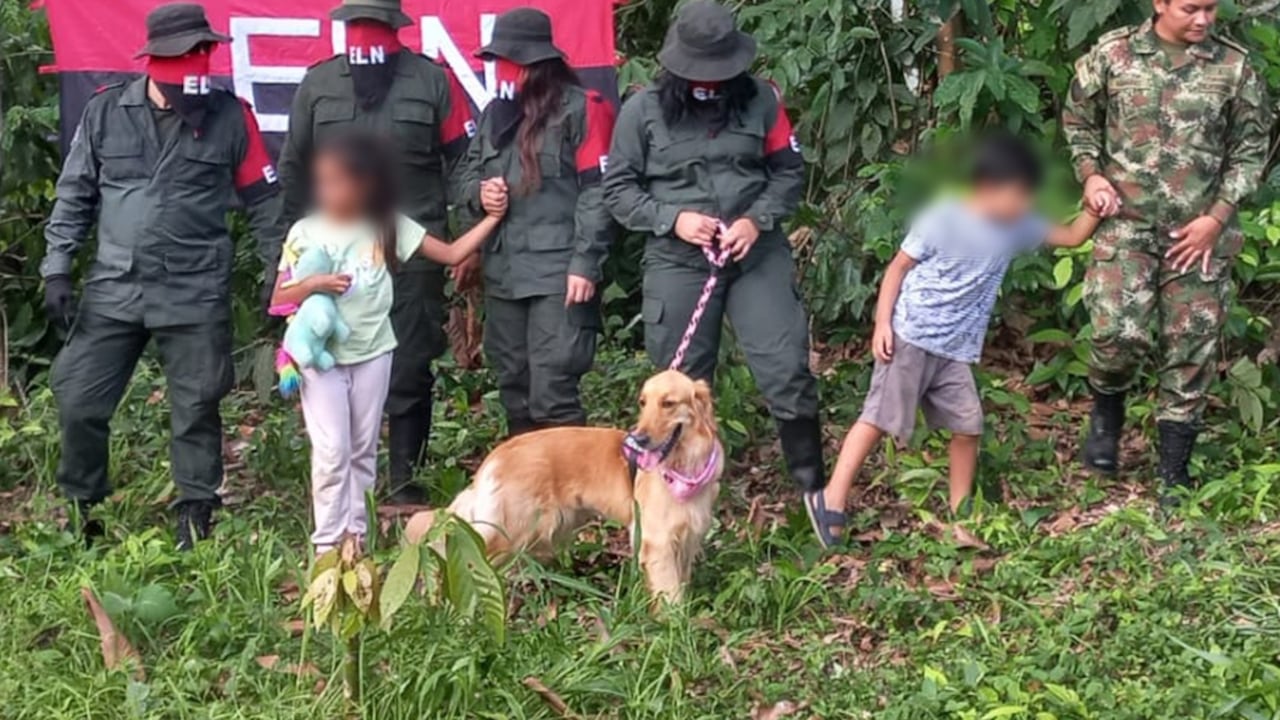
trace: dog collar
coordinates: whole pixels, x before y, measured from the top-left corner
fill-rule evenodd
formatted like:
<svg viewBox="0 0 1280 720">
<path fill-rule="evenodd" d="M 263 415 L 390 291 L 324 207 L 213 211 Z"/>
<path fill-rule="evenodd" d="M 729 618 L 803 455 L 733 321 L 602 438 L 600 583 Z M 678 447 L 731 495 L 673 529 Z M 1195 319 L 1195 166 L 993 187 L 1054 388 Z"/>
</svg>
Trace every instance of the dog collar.
<svg viewBox="0 0 1280 720">
<path fill-rule="evenodd" d="M 683 502 L 688 500 L 700 491 L 715 475 L 720 454 L 720 445 L 716 441 L 705 465 L 700 472 L 693 476 L 686 475 L 672 468 L 664 468 L 662 475 L 670 490 L 677 500 Z"/>
</svg>

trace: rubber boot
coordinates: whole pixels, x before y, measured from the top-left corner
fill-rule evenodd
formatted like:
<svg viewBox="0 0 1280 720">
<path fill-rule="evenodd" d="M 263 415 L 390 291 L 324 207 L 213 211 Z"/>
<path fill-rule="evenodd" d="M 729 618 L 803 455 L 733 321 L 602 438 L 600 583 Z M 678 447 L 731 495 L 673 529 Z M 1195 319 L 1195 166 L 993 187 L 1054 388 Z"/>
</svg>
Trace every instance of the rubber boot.
<svg viewBox="0 0 1280 720">
<path fill-rule="evenodd" d="M 416 481 L 416 472 L 424 460 L 431 428 L 431 412 L 429 407 L 424 410 L 389 417 L 389 481 L 385 493 L 385 502 L 390 505 L 428 505 L 428 494 Z"/>
<path fill-rule="evenodd" d="M 176 533 L 177 541 L 177 548 L 181 551 L 190 551 L 198 541 L 207 539 L 211 531 L 211 518 L 216 502 L 196 500 L 181 502 L 177 507 L 178 516 Z"/>
<path fill-rule="evenodd" d="M 1119 469 L 1119 444 L 1124 422 L 1125 410 L 1125 393 L 1112 394 L 1102 393 L 1095 390 L 1093 394 L 1094 402 L 1090 418 L 1090 424 L 1084 445 L 1083 462 L 1086 468 L 1104 475 L 1115 475 Z"/>
<path fill-rule="evenodd" d="M 507 424 L 508 426 L 508 439 L 539 430 L 542 426 L 528 417 L 508 416 Z"/>
<path fill-rule="evenodd" d="M 1196 427 L 1190 424 L 1162 420 L 1158 422 L 1158 442 L 1159 458 L 1158 473 L 1163 483 L 1161 498 L 1161 506 L 1167 508 L 1177 505 L 1183 492 L 1194 489 L 1194 483 L 1189 474 L 1189 463 L 1199 431 Z"/>
<path fill-rule="evenodd" d="M 70 527 L 77 528 L 87 550 L 97 540 L 105 535 L 105 526 L 101 521 L 91 517 L 91 513 L 96 503 L 78 500 L 72 500 L 71 505 L 71 512 Z"/>
<path fill-rule="evenodd" d="M 816 418 L 800 418 L 792 420 L 777 421 L 783 454 L 789 471 L 793 480 L 801 491 L 814 492 L 822 490 L 826 484 L 826 476 L 824 471 L 822 438 L 820 424 Z"/>
</svg>

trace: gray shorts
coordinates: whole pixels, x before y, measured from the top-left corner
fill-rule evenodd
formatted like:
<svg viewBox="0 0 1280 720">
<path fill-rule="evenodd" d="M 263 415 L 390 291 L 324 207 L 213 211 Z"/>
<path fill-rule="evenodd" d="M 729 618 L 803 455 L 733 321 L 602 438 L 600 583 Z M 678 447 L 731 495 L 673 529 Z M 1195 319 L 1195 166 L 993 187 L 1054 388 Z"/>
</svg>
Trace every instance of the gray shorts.
<svg viewBox="0 0 1280 720">
<path fill-rule="evenodd" d="M 895 336 L 894 352 L 891 363 L 876 362 L 869 393 L 859 420 L 896 437 L 903 443 L 909 442 L 915 427 L 918 408 L 923 410 L 930 430 L 943 429 L 963 435 L 981 435 L 983 431 L 983 413 L 972 369 L 968 364 L 932 354 Z"/>
</svg>

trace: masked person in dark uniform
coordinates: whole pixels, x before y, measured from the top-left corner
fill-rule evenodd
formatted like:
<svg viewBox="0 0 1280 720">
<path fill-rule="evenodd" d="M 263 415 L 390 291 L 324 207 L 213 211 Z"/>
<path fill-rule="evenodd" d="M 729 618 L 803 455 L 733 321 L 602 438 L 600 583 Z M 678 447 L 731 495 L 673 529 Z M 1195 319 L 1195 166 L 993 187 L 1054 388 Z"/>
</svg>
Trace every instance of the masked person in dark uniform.
<svg viewBox="0 0 1280 720">
<path fill-rule="evenodd" d="M 310 165 L 314 149 L 336 135 L 355 129 L 391 138 L 398 152 L 402 211 L 436 237 L 447 237 L 447 180 L 452 167 L 466 149 L 469 131 L 474 129 L 466 94 L 442 66 L 401 46 L 397 31 L 412 24 L 397 0 L 347 0 L 330 14 L 332 19 L 345 22 L 347 53 L 323 61 L 309 69 L 294 97 L 288 134 L 280 159 L 286 226 L 298 220 L 310 205 Z M 444 352 L 444 268 L 417 256 L 403 264 L 394 281 L 393 327 L 399 343 L 393 359 L 391 386 L 385 410 L 389 416 L 390 484 L 385 498 L 392 504 L 423 504 L 427 499 L 413 476 L 423 459 L 430 431 L 434 378 L 430 364 Z M 461 264 L 454 279 L 463 285 L 479 260 Z"/>
<path fill-rule="evenodd" d="M 737 30 L 729 10 L 707 0 L 695 0 L 682 7 L 658 57 L 665 72 L 628 100 L 620 112 L 604 181 L 606 201 L 615 218 L 627 228 L 650 235 L 644 254 L 643 316 L 647 352 L 657 366 L 671 363 L 711 268 L 702 251 L 707 245 L 727 249 L 731 255 L 688 351 L 682 370 L 694 377 L 710 380 L 716 367 L 723 317 L 727 314 L 758 385 L 778 422 L 784 454 L 795 483 L 803 490 L 820 490 L 824 483 L 816 381 L 808 368 L 808 323 L 795 283 L 791 250 L 780 223 L 797 206 L 804 178 L 803 162 L 778 93 L 772 85 L 747 73 L 757 49 L 753 38 Z"/>
<path fill-rule="evenodd" d="M 462 176 L 464 199 L 475 215 L 508 202 L 507 215 L 484 251 L 486 354 L 497 372 L 501 399 L 512 435 L 544 426 L 586 424 L 579 396 L 579 381 L 592 364 L 600 322 L 597 290 L 614 227 L 605 206 L 600 182 L 615 118 L 613 106 L 599 94 L 583 89 L 562 53 L 552 42 L 551 21 L 542 11 L 521 7 L 497 17 L 491 43 L 476 54 L 495 63 L 499 91 L 480 117 L 478 132 L 468 151 Z"/>
<path fill-rule="evenodd" d="M 172 471 L 178 490 L 178 544 L 184 549 L 208 534 L 223 474 L 220 402 L 233 384 L 229 290 L 234 249 L 225 220 L 234 194 L 243 203 L 266 266 L 274 266 L 282 237 L 276 178 L 251 109 L 232 94 L 209 87 L 211 49 L 230 39 L 211 30 L 202 7 L 190 3 L 157 7 L 147 18 L 148 43 L 138 55 L 147 57 L 147 77 L 101 89 L 88 103 L 65 160 L 46 233 L 47 249 L 41 268 L 46 283 L 46 306 L 54 322 L 71 324 L 69 336 L 54 365 L 51 379 L 62 431 L 62 453 L 57 473 L 58 484 L 86 518 L 88 508 L 109 496 L 108 461 L 109 423 L 148 340 L 154 339 L 163 366 L 171 405 Z M 97 222 L 97 253 L 88 273 L 78 311 L 73 313 L 71 273 L 73 258 Z M 97 523 L 85 520 L 87 535 L 101 531 Z"/>
</svg>

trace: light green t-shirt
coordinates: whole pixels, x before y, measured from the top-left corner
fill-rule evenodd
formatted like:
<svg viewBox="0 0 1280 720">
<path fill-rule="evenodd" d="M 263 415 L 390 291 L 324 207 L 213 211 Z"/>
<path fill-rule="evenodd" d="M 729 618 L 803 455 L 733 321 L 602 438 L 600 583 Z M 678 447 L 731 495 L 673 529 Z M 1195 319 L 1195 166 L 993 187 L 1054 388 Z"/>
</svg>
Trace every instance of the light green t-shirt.
<svg viewBox="0 0 1280 720">
<path fill-rule="evenodd" d="M 281 262 L 281 270 L 291 270 L 291 264 L 307 250 L 317 247 L 323 248 L 334 262 L 333 273 L 351 276 L 352 283 L 349 291 L 335 300 L 339 315 L 351 329 L 350 337 L 342 344 L 331 338 L 327 347 L 338 364 L 349 365 L 364 362 L 396 349 L 397 342 L 390 319 L 393 297 L 392 276 L 382 258 L 375 224 L 368 222 L 336 224 L 317 214 L 300 219 L 290 230 Z M 401 262 L 406 261 L 421 249 L 426 230 L 411 218 L 400 215 L 397 224 L 397 253 Z"/>
</svg>

